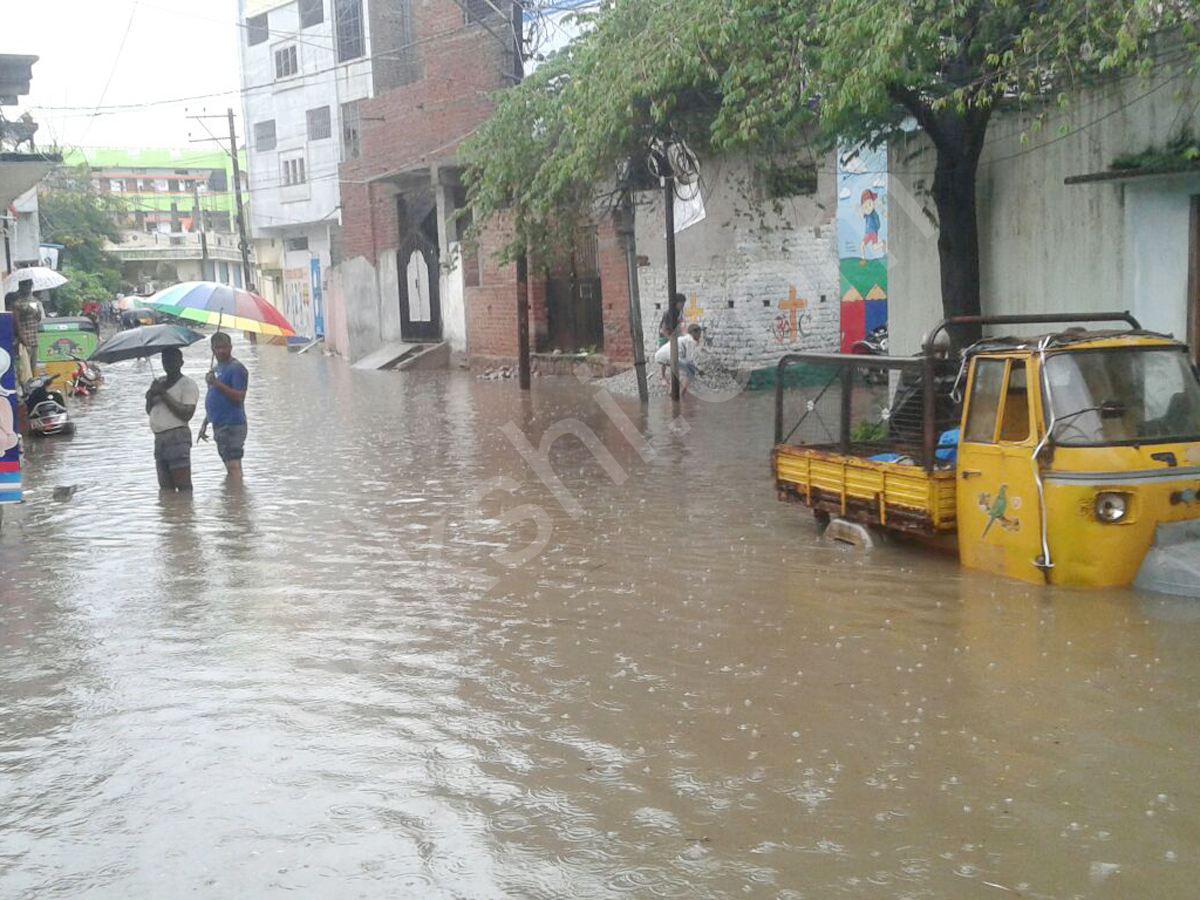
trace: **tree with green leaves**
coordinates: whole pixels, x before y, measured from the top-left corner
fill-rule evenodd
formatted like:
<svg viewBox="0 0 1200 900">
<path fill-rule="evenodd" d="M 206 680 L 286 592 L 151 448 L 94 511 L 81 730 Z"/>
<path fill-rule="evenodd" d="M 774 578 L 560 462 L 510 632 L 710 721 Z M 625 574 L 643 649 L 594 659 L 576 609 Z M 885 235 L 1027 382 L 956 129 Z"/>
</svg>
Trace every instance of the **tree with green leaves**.
<svg viewBox="0 0 1200 900">
<path fill-rule="evenodd" d="M 707 147 L 710 121 L 719 107 L 719 92 L 708 67 L 698 57 L 665 57 L 664 41 L 676 19 L 674 0 L 638 0 L 610 5 L 597 14 L 579 16 L 586 29 L 569 47 L 549 59 L 521 84 L 498 95 L 495 115 L 459 150 L 467 165 L 468 198 L 477 228 L 497 215 L 504 215 L 515 231 L 503 254 L 508 259 L 528 250 L 548 258 L 565 247 L 578 227 L 593 219 L 598 201 L 616 201 L 622 193 L 622 170 L 630 164 L 641 165 L 652 142 L 685 138 L 698 150 Z"/>
<path fill-rule="evenodd" d="M 611 185 L 619 164 L 652 136 L 683 136 L 697 149 L 777 155 L 816 137 L 831 147 L 838 139 L 878 144 L 913 119 L 930 139 L 935 155 L 932 197 L 938 215 L 941 294 L 946 315 L 978 314 L 981 310 L 976 179 L 989 124 L 997 111 L 1016 107 L 1038 113 L 1049 104 L 1068 105 L 1071 91 L 1152 65 L 1150 49 L 1157 33 L 1171 29 L 1189 47 L 1184 65 L 1196 64 L 1196 0 L 815 0 L 622 0 L 605 6 L 568 52 L 498 99 L 497 116 L 468 147 L 470 198 L 478 205 L 476 222 L 506 205 L 539 224 L 522 238 L 533 245 L 559 221 L 575 221 L 591 196 L 587 186 Z"/>
<path fill-rule="evenodd" d="M 877 143 L 897 133 L 907 120 L 915 120 L 933 146 L 935 161 L 931 194 L 937 213 L 942 303 L 946 315 L 977 315 L 981 311 L 976 179 L 989 125 L 995 113 L 1012 108 L 1041 113 L 1048 104 L 1068 106 L 1072 91 L 1151 65 L 1151 45 L 1159 31 L 1176 26 L 1186 42 L 1193 42 L 1198 10 L 1193 0 L 957 0 L 773 0 L 765 11 L 756 3 L 718 3 L 731 14 L 719 30 L 742 48 L 723 72 L 726 100 L 714 123 L 714 139 L 724 147 L 752 148 L 764 136 L 787 135 L 814 116 L 823 136 Z M 978 330 L 959 329 L 959 338 L 972 338 Z M 1196 64 L 1194 45 L 1182 64 Z"/>
<path fill-rule="evenodd" d="M 120 271 L 118 259 L 104 248 L 106 243 L 121 240 L 112 215 L 118 211 L 117 200 L 94 189 L 87 171 L 81 169 L 57 172 L 39 192 L 39 212 L 42 241 L 64 245 L 62 273 L 70 281 L 54 291 L 53 298 L 62 313 L 78 313 L 84 302 L 100 302 L 113 297 L 120 284 Z"/>
</svg>

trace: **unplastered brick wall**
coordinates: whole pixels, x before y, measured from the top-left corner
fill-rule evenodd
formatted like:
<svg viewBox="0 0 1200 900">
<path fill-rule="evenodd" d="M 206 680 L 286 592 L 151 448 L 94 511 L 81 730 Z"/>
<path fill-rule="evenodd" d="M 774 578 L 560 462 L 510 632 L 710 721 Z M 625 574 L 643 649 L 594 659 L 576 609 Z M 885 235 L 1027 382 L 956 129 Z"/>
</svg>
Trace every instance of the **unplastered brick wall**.
<svg viewBox="0 0 1200 900">
<path fill-rule="evenodd" d="M 611 216 L 605 215 L 600 218 L 597 233 L 597 244 L 601 282 L 604 353 L 611 362 L 633 364 L 632 342 L 629 325 L 629 295 L 628 270 L 624 243 L 616 231 Z"/>
<path fill-rule="evenodd" d="M 517 297 L 516 264 L 499 262 L 499 252 L 511 238 L 511 225 L 502 218 L 497 218 L 481 229 L 476 249 L 479 268 L 479 285 L 465 287 L 464 294 L 467 334 L 467 353 L 470 358 L 483 358 L 490 361 L 515 359 L 517 355 Z M 531 347 L 536 346 L 536 334 L 546 332 L 545 280 L 540 273 L 540 267 L 533 260 L 529 273 L 530 337 Z"/>
<path fill-rule="evenodd" d="M 474 357 L 507 358 L 516 356 L 517 310 L 515 265 L 499 265 L 496 254 L 512 234 L 508 224 L 498 218 L 482 232 L 478 246 L 481 263 L 479 286 L 465 288 L 469 356 Z M 627 267 L 624 247 L 609 215 L 601 215 L 596 225 L 597 245 L 601 284 L 604 353 L 610 361 L 619 364 L 632 364 L 632 346 L 628 322 L 629 312 Z M 529 273 L 531 346 L 537 347 L 548 331 L 548 316 L 544 267 L 535 259 L 531 259 Z"/>
<path fill-rule="evenodd" d="M 452 0 L 429 0 L 413 6 L 415 41 L 420 41 L 420 79 L 360 102 L 360 156 L 341 165 L 345 257 L 363 256 L 371 260 L 379 252 L 398 248 L 399 238 L 395 214 L 395 186 L 387 183 L 406 174 L 415 177 L 437 165 L 454 162 L 458 145 L 493 114 L 492 93 L 512 84 L 513 50 L 497 38 L 511 32 L 493 23 L 464 26 L 463 7 Z"/>
<path fill-rule="evenodd" d="M 785 353 L 801 349 L 835 351 L 840 343 L 839 271 L 836 250 L 836 184 L 833 155 L 815 160 L 816 187 L 810 194 L 781 198 L 782 213 L 778 215 L 771 200 L 763 196 L 754 174 L 742 160 L 700 164 L 706 218 L 677 235 L 677 290 L 688 297 L 684 320 L 701 324 L 711 349 L 733 368 L 750 369 L 773 365 Z M 639 194 L 637 221 L 638 280 L 647 351 L 656 350 L 659 325 L 667 306 L 664 217 L 660 193 Z"/>
</svg>

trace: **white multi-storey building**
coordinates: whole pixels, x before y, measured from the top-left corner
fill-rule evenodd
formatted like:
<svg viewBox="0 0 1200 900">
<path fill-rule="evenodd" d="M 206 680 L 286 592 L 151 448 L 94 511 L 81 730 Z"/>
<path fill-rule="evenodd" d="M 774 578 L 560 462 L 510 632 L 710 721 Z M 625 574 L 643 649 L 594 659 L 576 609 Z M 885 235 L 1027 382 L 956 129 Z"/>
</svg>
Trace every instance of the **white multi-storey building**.
<svg viewBox="0 0 1200 900">
<path fill-rule="evenodd" d="M 338 166 L 359 153 L 359 101 L 372 95 L 372 71 L 367 0 L 239 0 L 242 93 L 251 198 L 249 219 L 262 275 L 259 291 L 281 309 L 300 335 L 313 336 L 323 334 L 322 292 L 325 274 L 336 261 L 337 234 L 341 219 Z"/>
</svg>

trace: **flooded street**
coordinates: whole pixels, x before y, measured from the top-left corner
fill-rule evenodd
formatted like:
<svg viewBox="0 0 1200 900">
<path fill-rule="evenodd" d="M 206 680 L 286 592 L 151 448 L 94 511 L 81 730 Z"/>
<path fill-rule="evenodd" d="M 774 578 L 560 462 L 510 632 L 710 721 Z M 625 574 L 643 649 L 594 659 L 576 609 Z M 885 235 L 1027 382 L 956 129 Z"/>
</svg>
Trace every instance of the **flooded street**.
<svg viewBox="0 0 1200 900">
<path fill-rule="evenodd" d="M 1195 896 L 1199 867 L 1200 604 L 1146 594 L 1040 589 L 960 570 L 955 559 L 894 544 L 868 555 L 822 542 L 806 511 L 777 502 L 768 467 L 773 397 L 685 403 L 686 427 L 674 424 L 670 402 L 614 401 L 654 449 L 635 447 L 589 387 L 572 379 L 536 379 L 532 395 L 461 372 L 400 374 L 351 371 L 340 360 L 234 344 L 251 373 L 245 489 L 230 489 L 211 443 L 193 450 L 195 497 L 159 497 L 142 398 L 150 372 L 115 364 L 100 395 L 77 403 L 77 436 L 27 446 L 28 503 L 5 512 L 0 558 L 0 898 L 324 897 L 503 898 L 1103 898 Z M 550 457 L 561 484 L 557 498 L 502 430 L 511 421 L 535 448 L 548 428 L 572 418 L 591 429 L 613 456 L 608 469 L 574 436 L 556 440 Z M 204 343 L 189 349 L 185 371 L 199 381 L 209 355 Z M 514 564 L 541 532 L 545 548 Z"/>
</svg>

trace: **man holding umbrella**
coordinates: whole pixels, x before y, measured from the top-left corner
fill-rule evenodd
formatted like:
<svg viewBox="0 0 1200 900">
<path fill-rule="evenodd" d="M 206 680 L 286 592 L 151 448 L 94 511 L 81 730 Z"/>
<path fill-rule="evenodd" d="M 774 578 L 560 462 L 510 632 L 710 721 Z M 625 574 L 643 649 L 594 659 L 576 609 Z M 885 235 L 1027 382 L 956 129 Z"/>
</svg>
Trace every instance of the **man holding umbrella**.
<svg viewBox="0 0 1200 900">
<path fill-rule="evenodd" d="M 207 426 L 212 423 L 218 453 L 226 467 L 230 481 L 240 481 L 242 476 L 242 461 L 247 433 L 247 421 L 244 409 L 244 401 L 248 387 L 248 372 L 242 363 L 232 356 L 232 343 L 228 333 L 218 332 L 211 337 L 211 346 L 217 365 L 205 375 L 208 388 L 206 399 L 206 418 L 201 427 L 199 440 L 207 440 Z"/>
<path fill-rule="evenodd" d="M 190 491 L 192 487 L 190 467 L 191 434 L 188 425 L 199 398 L 199 390 L 194 381 L 182 375 L 182 348 L 203 339 L 203 335 L 176 324 L 161 324 L 122 331 L 110 337 L 88 357 L 91 362 L 114 363 L 126 360 L 147 358 L 160 353 L 166 375 L 154 381 L 146 393 L 146 409 L 155 439 L 155 458 L 160 488 L 170 491 Z"/>
<path fill-rule="evenodd" d="M 155 436 L 155 459 L 159 485 L 163 491 L 192 491 L 190 468 L 191 434 L 188 424 L 194 413 L 199 397 L 198 387 L 193 380 L 182 374 L 183 356 L 180 348 L 174 347 L 162 351 L 161 358 L 165 376 L 155 379 L 146 393 L 146 405 L 150 426 Z"/>
<path fill-rule="evenodd" d="M 44 308 L 33 292 L 33 279 L 24 279 L 19 282 L 18 294 L 13 303 L 13 312 L 15 313 L 16 337 L 23 351 L 28 371 L 24 380 L 37 376 L 38 330 L 44 315 Z"/>
</svg>

